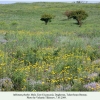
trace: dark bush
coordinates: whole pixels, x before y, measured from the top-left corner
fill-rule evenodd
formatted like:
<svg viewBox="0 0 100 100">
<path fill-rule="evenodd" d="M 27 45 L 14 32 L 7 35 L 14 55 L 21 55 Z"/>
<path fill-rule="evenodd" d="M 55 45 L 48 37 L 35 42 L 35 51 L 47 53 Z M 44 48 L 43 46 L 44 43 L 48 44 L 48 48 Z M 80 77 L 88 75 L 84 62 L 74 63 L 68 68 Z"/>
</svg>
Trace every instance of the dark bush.
<svg viewBox="0 0 100 100">
<path fill-rule="evenodd" d="M 51 21 L 52 18 L 53 20 L 54 16 L 50 14 L 44 14 L 42 15 L 40 20 L 44 21 L 45 23 L 46 26 L 48 22 L 52 22 Z"/>
<path fill-rule="evenodd" d="M 85 20 L 88 16 L 88 14 L 83 10 L 77 10 L 75 11 L 66 11 L 66 14 L 65 14 L 69 19 L 72 18 L 76 20 L 79 26 L 83 25 L 82 24 L 82 20 Z"/>
</svg>

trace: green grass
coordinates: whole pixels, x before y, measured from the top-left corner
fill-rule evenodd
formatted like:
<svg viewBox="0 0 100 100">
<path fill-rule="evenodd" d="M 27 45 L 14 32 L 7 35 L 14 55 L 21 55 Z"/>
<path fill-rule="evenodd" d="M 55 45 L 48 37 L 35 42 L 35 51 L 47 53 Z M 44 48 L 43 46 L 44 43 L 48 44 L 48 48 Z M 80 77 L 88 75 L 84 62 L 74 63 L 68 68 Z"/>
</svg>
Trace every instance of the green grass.
<svg viewBox="0 0 100 100">
<path fill-rule="evenodd" d="M 3 5 L 0 5 L 0 78 L 8 77 L 11 78 L 12 82 L 15 86 L 10 90 L 17 91 L 53 91 L 57 90 L 61 86 L 63 87 L 62 92 L 63 90 L 70 91 L 87 91 L 92 90 L 90 91 L 96 90 L 92 88 L 88 90 L 83 87 L 87 83 L 96 81 L 96 82 L 100 83 L 100 63 L 94 64 L 92 62 L 100 58 L 100 29 L 99 25 L 100 19 L 100 4 L 85 4 L 63 3 L 45 3 L 39 2 L 41 3 L 19 3 Z M 78 9 L 82 9 L 86 11 L 89 15 L 87 19 L 83 21 L 82 27 L 79 27 L 74 19 L 68 20 L 66 16 L 63 15 L 66 10 L 76 10 Z M 42 14 L 49 13 L 56 16 L 47 26 L 43 21 L 40 20 Z M 98 78 L 88 79 L 88 75 L 95 72 L 98 73 Z M 32 85 L 29 80 L 31 80 L 39 84 Z M 71 85 L 72 89 L 66 90 L 67 85 Z M 1 89 L 4 91 L 7 91 L 6 87 Z M 1 41 L 5 40 L 8 42 L 4 43 Z M 80 86 L 78 89 L 78 83 Z M 39 85 L 42 88 L 38 88 Z"/>
</svg>

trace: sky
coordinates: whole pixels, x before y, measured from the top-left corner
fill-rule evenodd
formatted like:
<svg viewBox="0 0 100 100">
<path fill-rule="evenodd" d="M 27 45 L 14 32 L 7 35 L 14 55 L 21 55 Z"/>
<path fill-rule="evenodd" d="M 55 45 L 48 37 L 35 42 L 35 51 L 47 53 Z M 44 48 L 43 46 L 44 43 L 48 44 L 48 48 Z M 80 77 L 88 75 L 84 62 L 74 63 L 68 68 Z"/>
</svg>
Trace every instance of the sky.
<svg viewBox="0 0 100 100">
<path fill-rule="evenodd" d="M 87 1 L 89 3 L 98 3 L 99 2 L 100 4 L 100 0 L 0 0 L 0 4 L 6 4 L 20 2 L 30 2 L 28 3 L 33 2 L 68 2 L 81 1 Z"/>
</svg>

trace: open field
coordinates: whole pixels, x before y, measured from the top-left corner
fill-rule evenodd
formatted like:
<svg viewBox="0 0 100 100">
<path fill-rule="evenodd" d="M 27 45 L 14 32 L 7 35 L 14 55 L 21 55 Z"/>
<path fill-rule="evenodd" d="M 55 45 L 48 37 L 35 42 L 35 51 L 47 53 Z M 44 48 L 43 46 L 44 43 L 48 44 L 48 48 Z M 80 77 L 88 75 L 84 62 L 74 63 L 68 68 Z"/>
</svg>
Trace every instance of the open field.
<svg viewBox="0 0 100 100">
<path fill-rule="evenodd" d="M 100 3 L 96 4 L 86 4 L 64 3 L 45 3 L 39 2 L 41 3 L 20 3 L 4 5 L 0 5 L 0 90 L 3 91 L 100 91 Z M 77 10 L 80 9 L 85 10 L 89 15 L 86 20 L 83 21 L 82 27 L 79 27 L 74 19 L 68 20 L 67 18 L 63 13 L 67 10 Z M 40 19 L 42 14 L 49 13 L 55 15 L 55 18 L 47 25 L 42 21 Z"/>
</svg>

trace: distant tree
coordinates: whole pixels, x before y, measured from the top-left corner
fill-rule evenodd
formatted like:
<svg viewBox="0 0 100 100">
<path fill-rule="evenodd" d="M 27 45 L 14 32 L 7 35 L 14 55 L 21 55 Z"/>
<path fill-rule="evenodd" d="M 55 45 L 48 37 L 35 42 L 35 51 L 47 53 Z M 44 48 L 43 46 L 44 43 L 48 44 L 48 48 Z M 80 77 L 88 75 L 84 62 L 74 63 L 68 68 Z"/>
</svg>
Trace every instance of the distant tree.
<svg viewBox="0 0 100 100">
<path fill-rule="evenodd" d="M 77 1 L 75 2 L 80 4 L 83 3 L 87 3 L 89 1 Z"/>
<path fill-rule="evenodd" d="M 42 15 L 40 20 L 45 22 L 45 24 L 46 26 L 48 22 L 52 22 L 51 21 L 52 18 L 53 20 L 54 16 L 50 14 L 44 14 Z"/>
<path fill-rule="evenodd" d="M 76 3 L 81 3 L 81 1 L 76 1 Z"/>
<path fill-rule="evenodd" d="M 79 23 L 77 24 L 81 26 L 82 24 L 82 20 L 85 20 L 88 16 L 88 14 L 83 10 L 77 10 L 72 12 L 70 17 L 74 19 Z"/>
<path fill-rule="evenodd" d="M 68 11 L 71 12 L 65 15 L 70 19 L 71 18 L 72 18 L 76 20 L 79 26 L 83 25 L 82 24 L 82 20 L 85 20 L 88 16 L 88 14 L 83 10 L 78 10 L 74 11 Z"/>
</svg>

